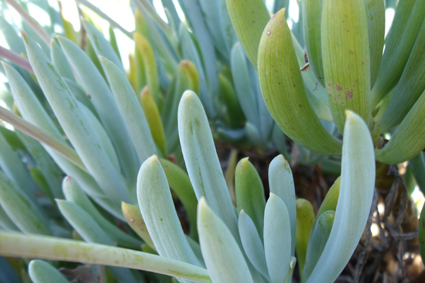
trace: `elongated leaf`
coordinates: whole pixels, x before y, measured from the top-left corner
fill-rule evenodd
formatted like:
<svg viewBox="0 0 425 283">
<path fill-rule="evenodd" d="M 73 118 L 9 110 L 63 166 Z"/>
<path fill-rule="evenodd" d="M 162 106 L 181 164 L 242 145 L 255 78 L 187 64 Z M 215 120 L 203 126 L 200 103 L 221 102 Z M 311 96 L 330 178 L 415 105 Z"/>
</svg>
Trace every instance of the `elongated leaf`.
<svg viewBox="0 0 425 283">
<path fill-rule="evenodd" d="M 335 213 L 334 211 L 327 211 L 322 214 L 316 218 L 317 220 L 317 225 L 315 225 L 309 240 L 307 249 L 306 258 L 305 264 L 302 270 L 302 282 L 304 282 L 308 279 L 310 275 L 321 255 L 331 232 L 332 227 L 334 219 Z"/>
<path fill-rule="evenodd" d="M 117 103 L 124 121 L 137 152 L 140 161 L 143 162 L 150 156 L 156 153 L 156 148 L 145 115 L 130 84 L 124 74 L 110 61 L 103 57 L 99 57 L 104 68 Z"/>
<path fill-rule="evenodd" d="M 14 223 L 7 214 L 1 206 L 0 204 L 0 226 L 3 230 L 12 232 L 16 231 L 15 232 L 21 231 L 20 230 Z"/>
<path fill-rule="evenodd" d="M 229 55 L 230 51 L 227 46 L 224 37 L 224 31 L 222 28 L 221 24 L 220 5 L 220 1 L 199 0 L 200 7 L 204 16 L 205 22 L 212 40 L 218 52 L 220 52 L 223 57 L 227 59 Z"/>
<path fill-rule="evenodd" d="M 388 105 L 379 121 L 375 131 L 379 131 L 379 133 L 384 133 L 400 123 L 408 113 L 425 89 L 425 81 L 421 75 L 425 70 L 425 52 L 423 52 L 425 44 L 425 21 L 424 21 L 418 35 L 418 37 L 413 47 L 410 55 L 399 81 L 392 94 Z"/>
<path fill-rule="evenodd" d="M 156 64 L 154 52 L 150 43 L 145 37 L 138 33 L 134 33 L 134 40 L 137 48 L 138 48 L 143 60 L 147 83 L 154 99 L 157 104 L 158 105 L 162 104 L 161 99 L 162 101 L 162 95 L 160 92 L 159 88 L 158 75 L 157 64 Z"/>
<path fill-rule="evenodd" d="M 367 222 L 372 202 L 375 178 L 375 163 L 373 155 L 373 146 L 370 134 L 367 126 L 363 120 L 356 114 L 348 110 L 344 134 L 344 140 L 342 162 L 341 187 L 337 205 L 333 227 L 326 245 L 320 258 L 307 281 L 308 283 L 315 282 L 319 277 L 324 282 L 333 282 L 344 268 L 351 257 L 359 241 Z"/>
<path fill-rule="evenodd" d="M 296 246 L 297 260 L 299 265 L 299 269 L 301 274 L 304 269 L 304 265 L 306 260 L 306 255 L 308 247 L 309 239 L 311 230 L 313 226 L 314 218 L 314 212 L 313 207 L 310 202 L 304 199 L 300 199 L 296 200 L 297 214 L 296 239 L 295 237 Z"/>
<path fill-rule="evenodd" d="M 97 56 L 102 56 L 106 58 L 112 62 L 124 73 L 126 73 L 115 51 L 108 41 L 107 41 L 103 35 L 96 27 L 86 20 L 83 19 L 82 22 L 87 33 L 89 37 L 93 47 L 95 49 Z"/>
<path fill-rule="evenodd" d="M 425 191 L 425 175 L 423 174 L 425 171 L 425 165 L 424 154 L 421 152 L 415 157 L 409 161 L 409 165 L 415 178 L 417 184 L 422 192 L 423 194 Z"/>
<path fill-rule="evenodd" d="M 30 234 L 40 234 L 47 235 L 51 234 L 47 225 L 47 221 L 39 209 L 28 197 L 24 195 L 22 191 L 11 183 L 4 174 L 4 173 L 0 171 L 0 205 L 13 222 L 22 232 Z"/>
<path fill-rule="evenodd" d="M 213 211 L 206 202 L 205 198 L 202 197 L 199 201 L 198 208 L 198 231 L 200 239 L 200 243 L 202 251 L 208 271 L 211 277 L 212 282 L 217 283 L 254 283 L 246 262 L 237 242 L 232 235 L 232 233 L 227 226 Z"/>
<path fill-rule="evenodd" d="M 157 251 L 162 256 L 174 259 L 200 266 L 198 260 L 187 242 L 175 209 L 166 176 L 159 162 L 158 158 L 154 155 L 148 159 L 143 163 L 138 176 L 137 189 L 138 200 L 140 209 L 147 228 Z"/>
<path fill-rule="evenodd" d="M 367 20 L 364 0 L 349 0 L 342 2 L 340 1 L 324 0 L 323 5 L 322 28 L 322 46 L 323 64 L 325 79 L 325 84 L 329 97 L 330 107 L 334 122 L 342 134 L 345 123 L 345 110 L 350 109 L 362 117 L 368 125 L 371 117 L 371 98 L 369 94 L 371 82 L 370 57 Z"/>
<path fill-rule="evenodd" d="M 270 19 L 270 15 L 264 1 L 260 0 L 251 0 L 247 1 L 241 0 L 226 0 L 226 2 L 229 14 L 233 27 L 246 54 L 252 65 L 257 69 L 257 54 L 260 43 L 261 36 L 265 27 Z"/>
<path fill-rule="evenodd" d="M 150 92 L 148 87 L 145 87 L 142 91 L 140 95 L 140 100 L 147 122 L 149 126 L 152 137 L 156 144 L 160 150 L 163 156 L 167 156 L 166 140 L 165 136 L 164 129 L 161 119 L 158 108 Z"/>
<path fill-rule="evenodd" d="M 39 142 L 28 136 L 20 131 L 15 131 L 20 140 L 22 141 L 28 151 L 32 156 L 35 160 L 37 164 L 37 168 L 42 176 L 46 181 L 53 198 L 63 198 L 63 194 L 61 190 L 61 182 L 63 174 L 62 170 L 58 166 L 51 158 L 46 151 Z"/>
<path fill-rule="evenodd" d="M 56 40 L 52 39 L 50 44 L 51 54 L 51 60 L 58 72 L 63 78 L 66 78 L 70 80 L 75 83 L 75 78 L 71 68 L 67 60 L 65 55 Z"/>
<path fill-rule="evenodd" d="M 83 104 L 99 119 L 100 119 L 98 114 L 96 110 L 91 102 L 91 96 L 87 93 L 85 91 L 79 84 L 75 83 L 70 80 L 66 78 L 64 78 L 64 80 L 67 85 L 72 93 L 79 102 Z"/>
<path fill-rule="evenodd" d="M 211 39 L 208 35 L 207 29 L 204 20 L 199 4 L 190 0 L 179 0 L 179 2 L 185 14 L 185 15 L 191 26 L 192 31 L 198 42 L 201 55 L 205 72 L 208 92 L 211 97 L 214 97 L 218 92 L 218 72 L 217 61 L 215 53 Z M 208 113 L 213 119 L 216 113 L 212 112 Z"/>
<path fill-rule="evenodd" d="M 90 95 L 93 104 L 105 129 L 113 143 L 125 175 L 130 180 L 135 180 L 137 175 L 138 165 L 137 157 L 134 153 L 134 146 L 132 145 L 129 133 L 124 125 L 124 121 L 119 111 L 118 107 L 108 86 L 92 62 L 77 45 L 65 38 L 58 36 L 59 41 L 62 49 Z"/>
<path fill-rule="evenodd" d="M 118 158 L 115 151 L 110 139 L 102 125 L 97 118 L 84 104 L 77 102 L 78 105 L 81 111 L 92 130 L 92 132 L 102 151 L 106 153 L 109 159 L 117 172 L 120 172 L 120 167 L 119 163 Z"/>
<path fill-rule="evenodd" d="M 238 232 L 236 217 L 229 193 L 226 184 L 220 164 L 216 153 L 214 144 L 208 121 L 205 112 L 199 99 L 196 94 L 191 91 L 185 91 L 179 105 L 178 114 L 178 121 L 179 135 L 183 154 L 186 164 L 187 170 L 197 198 L 205 197 L 211 208 L 222 220 L 237 240 Z"/>
<path fill-rule="evenodd" d="M 270 192 L 274 194 L 284 201 L 289 215 L 290 221 L 290 225 L 291 239 L 295 239 L 296 233 L 296 208 L 295 191 L 294 182 L 291 169 L 289 164 L 283 156 L 284 155 L 279 155 L 272 160 L 269 167 L 269 175 Z M 291 254 L 293 255 L 295 251 L 295 240 L 291 244 Z"/>
<path fill-rule="evenodd" d="M 263 244 L 259 234 L 252 219 L 241 209 L 238 220 L 238 224 L 242 245 L 247 256 L 253 265 L 265 278 L 269 278 L 265 256 Z"/>
<path fill-rule="evenodd" d="M 378 76 L 371 92 L 372 96 L 372 107 L 375 108 L 378 104 L 394 87 L 398 82 L 410 55 L 414 44 L 416 40 L 424 19 L 423 16 L 425 12 L 425 2 L 416 0 L 406 0 L 402 1 L 399 1 L 391 28 L 386 38 L 385 51 L 383 55 L 381 65 L 379 71 Z"/>
<path fill-rule="evenodd" d="M 200 283 L 204 283 L 211 282 L 210 278 L 206 269 L 202 268 L 179 261 L 128 249 L 112 247 L 103 245 L 86 243 L 79 241 L 68 240 L 50 237 L 33 235 L 29 236 L 16 233 L 10 233 L 0 232 L 0 255 L 56 260 L 92 263 L 102 265 L 118 266 L 154 272 L 177 277 Z"/>
<path fill-rule="evenodd" d="M 413 106 L 403 120 L 394 133 L 391 139 L 383 148 L 376 151 L 376 159 L 381 162 L 388 164 L 395 164 L 403 162 L 413 158 L 422 151 L 425 143 L 422 138 L 425 137 L 425 130 L 422 124 L 425 120 L 425 90 Z"/>
<path fill-rule="evenodd" d="M 236 43 L 232 49 L 231 58 L 231 64 L 232 74 L 236 92 L 238 96 L 239 102 L 241 107 L 248 122 L 255 126 L 256 129 L 260 128 L 259 116 L 254 90 L 251 86 L 250 81 L 248 70 L 248 66 L 245 54 L 240 43 Z"/>
<path fill-rule="evenodd" d="M 28 272 L 31 279 L 34 283 L 69 283 L 69 281 L 55 268 L 46 262 L 45 261 L 37 260 L 32 260 L 29 264 L 28 268 Z"/>
<path fill-rule="evenodd" d="M 93 219 L 107 235 L 111 240 L 117 242 L 121 245 L 131 248 L 136 249 L 140 247 L 141 243 L 139 240 L 137 240 L 124 232 L 116 226 L 111 223 L 102 216 L 75 180 L 68 176 L 64 178 L 62 185 L 64 194 L 67 200 L 76 204 L 82 208 L 86 212 L 90 215 Z"/>
<path fill-rule="evenodd" d="M 112 241 L 110 239 L 91 216 L 78 205 L 70 201 L 61 200 L 57 200 L 57 204 L 62 214 L 65 218 L 78 233 L 86 242 L 93 243 L 97 243 L 107 245 L 112 245 Z"/>
<path fill-rule="evenodd" d="M 265 203 L 264 190 L 261 179 L 253 165 L 249 162 L 248 158 L 241 159 L 236 167 L 235 180 L 235 187 L 237 206 L 238 211 L 244 210 L 247 215 L 251 218 L 254 223 L 257 230 L 257 233 L 261 235 L 263 230 L 264 222 L 264 213 Z"/>
<path fill-rule="evenodd" d="M 0 167 L 9 179 L 18 187 L 22 190 L 28 198 L 35 202 L 35 189 L 31 182 L 31 178 L 27 170 L 17 154 L 13 150 L 7 141 L 0 132 Z"/>
<path fill-rule="evenodd" d="M 238 42 L 238 39 L 235 31 L 232 24 L 227 7 L 227 5 L 226 0 L 219 0 L 220 17 L 220 21 L 221 27 L 223 31 L 224 39 L 226 46 L 227 50 L 227 54 L 226 58 L 229 58 L 231 50 L 234 45 L 234 44 Z"/>
<path fill-rule="evenodd" d="M 291 236 L 291 228 L 289 214 L 285 204 L 279 197 L 272 193 L 271 193 L 266 205 L 264 220 L 264 244 L 265 256 L 268 270 L 272 283 L 277 283 L 284 282 L 290 268 L 290 263 L 292 252 L 292 241 L 294 240 Z"/>
<path fill-rule="evenodd" d="M 385 2 L 382 0 L 364 0 L 365 4 L 367 20 L 368 24 L 369 46 L 371 63 L 370 61 L 371 71 L 371 87 L 373 87 L 379 72 L 379 70 L 381 63 L 384 43 L 385 33 Z"/>
<path fill-rule="evenodd" d="M 48 59 L 34 41 L 25 34 L 23 34 L 30 62 L 34 67 L 35 73 L 46 96 L 65 132 L 82 159 L 88 170 L 96 180 L 100 186 L 111 199 L 116 202 L 120 202 L 120 200 L 129 200 L 128 194 L 119 172 L 114 169 L 105 152 L 101 151 L 98 143 L 91 132 L 91 127 L 85 119 L 69 89 Z"/>
<path fill-rule="evenodd" d="M 197 43 L 196 39 L 192 36 L 188 29 L 188 27 L 182 24 L 179 30 L 179 37 L 181 44 L 182 58 L 189 60 L 194 63 L 197 69 L 199 74 L 200 84 L 200 89 L 199 94 L 204 106 L 206 107 L 205 110 L 208 116 L 212 118 L 216 115 L 213 102 L 214 101 L 212 93 L 208 91 L 207 78 L 207 74 L 204 69 L 202 61 L 202 55 Z"/>
<path fill-rule="evenodd" d="M 173 191 L 181 201 L 185 209 L 189 219 L 191 225 L 190 230 L 190 235 L 195 238 L 197 238 L 196 219 L 197 199 L 191 183 L 189 177 L 185 171 L 175 164 L 165 159 L 159 159 L 159 160 L 167 178 L 168 183 Z"/>
<path fill-rule="evenodd" d="M 24 80 L 16 71 L 6 64 L 3 64 L 7 75 L 14 99 L 22 116 L 28 121 L 32 121 L 37 126 L 51 135 L 46 141 L 54 141 L 55 139 L 59 140 L 58 145 L 62 144 L 65 145 L 64 140 L 59 131 L 51 120 L 39 101 Z M 65 157 L 48 146 L 43 145 L 46 150 L 60 167 L 65 172 L 69 175 L 74 177 L 83 188 L 87 192 L 92 196 L 104 196 L 103 192 L 92 177 L 80 168 L 85 168 L 75 151 L 68 147 L 69 153 L 73 152 L 74 159 L 79 166 L 75 165 Z"/>
<path fill-rule="evenodd" d="M 136 234 L 139 235 L 152 250 L 155 251 L 155 247 L 149 234 L 145 223 L 141 214 L 140 209 L 138 206 L 133 205 L 122 202 L 122 210 L 124 215 L 127 222 Z"/>
<path fill-rule="evenodd" d="M 339 197 L 341 182 L 341 177 L 338 177 L 327 193 L 317 213 L 316 218 L 317 219 L 319 218 L 321 214 L 329 210 L 336 211 L 338 201 Z"/>
<path fill-rule="evenodd" d="M 318 83 L 317 79 L 311 71 L 308 70 L 301 72 L 304 83 L 309 100 L 319 119 L 333 122 L 332 115 L 329 106 L 329 99 L 326 90 L 322 85 Z M 304 50 L 301 46 L 293 34 L 292 38 L 296 55 L 297 55 L 298 62 L 300 69 L 305 65 Z"/>
<path fill-rule="evenodd" d="M 312 71 L 319 82 L 324 86 L 325 75 L 324 75 L 322 54 L 321 27 L 323 0 L 302 0 L 302 8 L 304 35 L 306 50 L 308 57 L 309 64 Z"/>
<path fill-rule="evenodd" d="M 285 134 L 295 141 L 308 148 L 318 153 L 328 155 L 339 154 L 341 149 L 340 142 L 330 135 L 321 123 L 308 100 L 292 41 L 292 36 L 284 17 L 284 11 L 282 10 L 275 15 L 266 27 L 262 36 L 258 53 L 258 72 L 260 84 L 264 100 L 273 118 Z"/>
</svg>

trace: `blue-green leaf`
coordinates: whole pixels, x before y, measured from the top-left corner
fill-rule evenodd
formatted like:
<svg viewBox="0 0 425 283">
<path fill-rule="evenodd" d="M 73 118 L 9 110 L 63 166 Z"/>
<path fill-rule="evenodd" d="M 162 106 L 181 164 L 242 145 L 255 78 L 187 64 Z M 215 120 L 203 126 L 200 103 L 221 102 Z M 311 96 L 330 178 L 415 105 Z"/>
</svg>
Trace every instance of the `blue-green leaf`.
<svg viewBox="0 0 425 283">
<path fill-rule="evenodd" d="M 268 271 L 272 283 L 279 283 L 284 282 L 290 268 L 291 255 L 293 254 L 291 246 L 294 239 L 291 236 L 291 228 L 289 214 L 285 204 L 277 195 L 270 193 L 270 196 L 267 202 L 265 210 L 264 227 L 264 248 Z"/>
<path fill-rule="evenodd" d="M 112 140 L 124 171 L 125 176 L 130 180 L 135 180 L 137 174 L 138 166 L 137 156 L 135 156 L 133 146 L 127 129 L 123 127 L 124 122 L 117 105 L 110 90 L 105 81 L 90 59 L 87 56 L 78 46 L 68 39 L 59 36 L 58 39 L 65 54 L 91 97 L 92 102 L 106 131 Z"/>
<path fill-rule="evenodd" d="M 142 165 L 138 176 L 137 185 L 137 196 L 141 212 L 150 236 L 157 251 L 162 256 L 201 266 L 186 239 L 175 209 L 166 176 L 159 162 L 158 158 L 154 155 L 145 161 Z"/>
<path fill-rule="evenodd" d="M 348 110 L 344 133 L 344 139 L 342 159 L 342 164 L 341 185 L 335 217 L 331 233 L 321 256 L 319 260 L 307 281 L 308 283 L 315 282 L 319 277 L 324 282 L 331 282 L 335 280 L 347 264 L 357 246 L 366 225 L 372 203 L 375 179 L 375 163 L 373 145 L 370 133 L 366 124 L 358 115 Z"/>
<path fill-rule="evenodd" d="M 54 111 L 65 132 L 73 145 L 76 149 L 88 170 L 93 176 L 104 191 L 115 203 L 119 204 L 121 200 L 130 201 L 126 188 L 120 173 L 116 171 L 106 154 L 101 150 L 99 145 L 92 133 L 91 125 L 85 120 L 82 112 L 67 86 L 50 61 L 33 40 L 24 33 L 24 37 L 29 59 L 34 68 L 35 74 L 38 79 L 42 89 Z M 107 113 L 111 118 L 111 113 Z"/>
<path fill-rule="evenodd" d="M 137 152 L 140 162 L 144 162 L 148 157 L 157 152 L 154 141 L 152 137 L 151 132 L 142 108 L 130 84 L 124 74 L 110 61 L 103 57 L 99 57 L 103 66 L 120 111 L 124 119 L 124 121 Z"/>
<path fill-rule="evenodd" d="M 198 200 L 202 197 L 205 197 L 211 208 L 222 220 L 235 237 L 238 238 L 238 232 L 236 216 L 230 196 L 216 152 L 211 132 L 207 118 L 201 102 L 195 93 L 191 91 L 185 91 L 179 105 L 178 114 L 178 124 L 179 134 L 183 155 L 185 160 L 188 173 Z"/>
<path fill-rule="evenodd" d="M 259 234 L 251 218 L 241 209 L 238 220 L 238 224 L 242 245 L 246 254 L 246 255 L 252 264 L 265 278 L 269 278 L 265 256 L 263 244 Z"/>
<path fill-rule="evenodd" d="M 288 211 L 289 216 L 290 220 L 290 226 L 291 238 L 295 239 L 296 231 L 296 208 L 295 191 L 294 182 L 291 169 L 289 164 L 283 156 L 284 155 L 279 155 L 272 160 L 269 167 L 269 176 L 270 192 L 274 194 L 280 198 L 285 204 Z M 295 251 L 295 241 L 291 242 L 291 255 L 293 255 Z"/>
<path fill-rule="evenodd" d="M 31 279 L 34 283 L 70 283 L 59 271 L 48 263 L 44 261 L 38 260 L 33 260 L 29 263 L 28 268 L 28 272 Z"/>
<path fill-rule="evenodd" d="M 241 251 L 235 239 L 227 226 L 213 211 L 208 205 L 205 198 L 201 198 L 198 204 L 198 230 L 202 252 L 210 276 L 213 283 L 254 283 L 247 264 Z"/>
</svg>

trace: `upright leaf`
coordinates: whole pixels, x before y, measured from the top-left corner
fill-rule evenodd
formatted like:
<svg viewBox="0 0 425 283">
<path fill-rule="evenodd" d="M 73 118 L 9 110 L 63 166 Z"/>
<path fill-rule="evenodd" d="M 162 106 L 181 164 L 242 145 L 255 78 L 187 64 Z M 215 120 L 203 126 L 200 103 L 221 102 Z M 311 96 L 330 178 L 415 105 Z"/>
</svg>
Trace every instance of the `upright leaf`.
<svg viewBox="0 0 425 283">
<path fill-rule="evenodd" d="M 292 36 L 285 19 L 284 14 L 284 10 L 280 10 L 270 21 L 264 30 L 261 40 L 258 52 L 258 72 L 262 94 L 265 102 L 273 118 L 285 134 L 295 141 L 308 148 L 318 153 L 328 155 L 339 154 L 341 149 L 341 143 L 330 135 L 321 123 L 310 103 L 307 96 L 292 41 Z"/>
<path fill-rule="evenodd" d="M 333 119 L 340 132 L 342 133 L 345 125 L 345 110 L 349 109 L 360 115 L 368 125 L 371 117 L 371 98 L 369 94 L 371 82 L 370 57 L 368 31 L 368 27 L 364 0 L 354 0 L 340 1 L 324 0 L 323 4 L 322 25 L 322 51 L 325 80 L 325 84 L 329 97 L 330 108 L 332 113 Z"/>
<path fill-rule="evenodd" d="M 320 258 L 306 283 L 316 282 L 317 278 L 321 278 L 322 282 L 333 282 L 338 276 L 344 268 L 351 257 L 363 233 L 370 211 L 372 203 L 375 178 L 375 164 L 372 140 L 367 126 L 363 120 L 356 114 L 348 110 L 344 134 L 344 141 L 342 159 L 342 163 L 341 186 L 333 226 L 328 240 Z"/>
<path fill-rule="evenodd" d="M 228 227 L 213 211 L 206 202 L 205 198 L 201 197 L 198 206 L 198 231 L 200 239 L 200 244 L 207 268 L 213 283 L 254 283 L 247 264 L 237 242 Z"/>
<path fill-rule="evenodd" d="M 187 170 L 197 198 L 205 197 L 214 213 L 219 216 L 226 225 L 236 239 L 238 239 L 238 231 L 236 217 L 235 213 L 220 164 L 216 152 L 208 120 L 206 114 L 200 101 L 196 94 L 191 91 L 185 91 L 179 105 L 178 114 L 178 123 L 179 135 L 183 154 L 186 164 Z"/>
</svg>

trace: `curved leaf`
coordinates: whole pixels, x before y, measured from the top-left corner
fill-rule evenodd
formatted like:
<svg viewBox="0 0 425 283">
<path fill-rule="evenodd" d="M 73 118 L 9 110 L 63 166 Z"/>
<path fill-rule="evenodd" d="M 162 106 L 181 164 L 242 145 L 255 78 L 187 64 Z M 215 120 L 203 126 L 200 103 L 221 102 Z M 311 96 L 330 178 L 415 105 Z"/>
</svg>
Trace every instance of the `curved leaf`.
<svg viewBox="0 0 425 283">
<path fill-rule="evenodd" d="M 356 114 L 348 110 L 344 134 L 344 140 L 342 160 L 341 186 L 333 226 L 328 240 L 321 256 L 310 276 L 306 283 L 316 282 L 317 278 L 321 278 L 322 282 L 333 282 L 338 276 L 344 268 L 351 257 L 363 233 L 370 211 L 372 203 L 375 179 L 375 162 L 373 152 L 373 143 L 367 126 L 363 120 Z"/>
<path fill-rule="evenodd" d="M 261 38 L 258 54 L 258 72 L 262 94 L 265 102 L 273 118 L 285 134 L 298 143 L 318 153 L 328 155 L 339 154 L 341 150 L 340 142 L 330 135 L 323 126 L 318 118 L 307 97 L 304 84 L 299 67 L 292 41 L 292 36 L 284 17 L 284 10 L 280 10 L 270 21 L 266 27 Z"/>
</svg>

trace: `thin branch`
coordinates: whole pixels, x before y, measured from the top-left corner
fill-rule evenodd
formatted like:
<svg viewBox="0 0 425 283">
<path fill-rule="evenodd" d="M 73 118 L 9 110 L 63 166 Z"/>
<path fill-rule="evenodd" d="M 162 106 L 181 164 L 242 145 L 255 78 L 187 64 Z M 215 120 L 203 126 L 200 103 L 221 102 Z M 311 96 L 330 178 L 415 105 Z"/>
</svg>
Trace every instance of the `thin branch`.
<svg viewBox="0 0 425 283">
<path fill-rule="evenodd" d="M 29 258 L 36 258 L 52 260 L 89 263 L 103 265 L 123 267 L 154 272 L 180 278 L 199 283 L 210 283 L 211 281 L 207 270 L 197 266 L 183 262 L 143 252 L 110 246 L 90 243 L 47 236 L 31 235 L 26 235 L 19 233 L 14 233 L 0 232 L 0 255 Z"/>
<path fill-rule="evenodd" d="M 0 47 L 0 57 L 4 58 L 17 65 L 27 70 L 32 73 L 34 73 L 32 67 L 27 59 L 12 51 L 1 46 Z"/>
<path fill-rule="evenodd" d="M 50 147 L 62 155 L 76 165 L 86 172 L 87 170 L 75 150 L 69 146 L 59 140 L 45 131 L 37 127 L 15 114 L 5 108 L 0 107 L 0 119 L 4 120 L 23 132 L 40 142 Z"/>
<path fill-rule="evenodd" d="M 122 32 L 128 37 L 131 39 L 133 39 L 133 37 L 132 33 L 128 31 L 102 11 L 97 7 L 88 1 L 86 0 L 77 0 L 77 2 L 78 2 L 94 12 L 104 19 L 109 22 L 112 26 L 117 28 Z"/>
<path fill-rule="evenodd" d="M 30 15 L 14 0 L 5 0 L 8 4 L 14 8 L 21 16 L 32 28 L 41 38 L 49 47 L 50 44 L 50 36 L 38 22 Z"/>
</svg>

